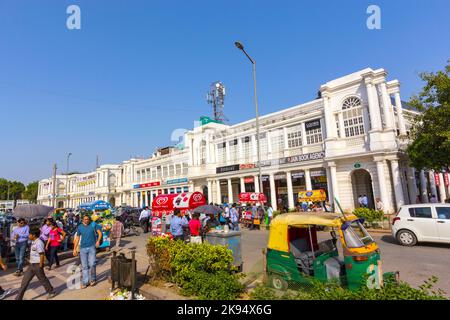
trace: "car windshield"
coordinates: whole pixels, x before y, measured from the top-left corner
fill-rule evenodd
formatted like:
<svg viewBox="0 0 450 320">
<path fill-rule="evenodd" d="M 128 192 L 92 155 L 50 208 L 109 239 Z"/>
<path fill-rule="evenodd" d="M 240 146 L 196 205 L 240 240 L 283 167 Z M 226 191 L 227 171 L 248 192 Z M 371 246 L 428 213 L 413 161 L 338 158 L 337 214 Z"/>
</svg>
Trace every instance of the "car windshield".
<svg viewBox="0 0 450 320">
<path fill-rule="evenodd" d="M 370 235 L 366 230 L 359 220 L 357 220 L 350 223 L 343 231 L 344 238 L 346 243 L 349 248 L 355 248 L 362 247 L 374 242 L 373 238 Z"/>
</svg>

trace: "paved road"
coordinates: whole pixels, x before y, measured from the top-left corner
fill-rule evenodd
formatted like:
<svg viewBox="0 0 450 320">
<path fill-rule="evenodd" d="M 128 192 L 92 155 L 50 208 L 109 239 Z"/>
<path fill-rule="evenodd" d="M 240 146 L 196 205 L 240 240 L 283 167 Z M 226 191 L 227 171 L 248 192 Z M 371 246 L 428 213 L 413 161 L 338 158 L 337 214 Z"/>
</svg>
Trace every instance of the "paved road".
<svg viewBox="0 0 450 320">
<path fill-rule="evenodd" d="M 399 245 L 391 235 L 377 234 L 372 234 L 379 246 L 381 253 L 383 271 L 400 271 L 400 278 L 416 288 L 433 275 L 439 278 L 436 288 L 440 288 L 446 292 L 448 297 L 450 297 L 450 245 L 438 244 L 421 244 L 414 247 L 406 247 Z M 245 231 L 242 236 L 242 245 L 244 264 L 244 272 L 248 273 L 255 272 L 259 272 L 263 270 L 261 249 L 266 246 L 268 238 L 268 231 Z M 327 239 L 329 233 L 320 233 L 319 239 Z"/>
<path fill-rule="evenodd" d="M 410 248 L 398 245 L 390 235 L 373 235 L 380 247 L 384 271 L 400 271 L 401 279 L 408 282 L 413 286 L 417 286 L 433 275 L 437 276 L 439 280 L 437 287 L 443 289 L 450 298 L 450 279 L 449 275 L 450 255 L 450 245 L 424 244 Z M 71 258 L 63 261 L 60 268 L 47 272 L 50 280 L 60 294 L 54 299 L 104 299 L 109 293 L 109 284 L 107 280 L 110 274 L 109 270 L 110 262 L 108 253 L 100 253 L 99 258 L 99 265 L 97 271 L 99 275 L 99 282 L 96 287 L 83 290 L 69 290 L 66 284 L 67 280 L 71 275 L 66 272 L 68 265 L 72 265 L 75 259 Z M 242 257 L 244 261 L 244 272 L 248 275 L 256 275 L 263 271 L 263 260 L 262 249 L 266 247 L 268 238 L 268 231 L 253 231 L 243 230 L 242 235 Z M 137 266 L 138 272 L 145 273 L 147 265 L 147 258 L 145 246 L 147 235 L 142 235 L 138 237 L 131 237 L 125 238 L 125 251 L 131 248 L 136 248 Z M 20 279 L 12 275 L 13 267 L 6 274 L 1 272 L 0 283 L 4 288 L 17 289 L 20 285 Z M 34 279 L 24 299 L 45 299 L 45 292 Z M 327 238 L 328 233 L 321 233 L 318 238 Z M 7 298 L 14 299 L 15 293 Z"/>
</svg>

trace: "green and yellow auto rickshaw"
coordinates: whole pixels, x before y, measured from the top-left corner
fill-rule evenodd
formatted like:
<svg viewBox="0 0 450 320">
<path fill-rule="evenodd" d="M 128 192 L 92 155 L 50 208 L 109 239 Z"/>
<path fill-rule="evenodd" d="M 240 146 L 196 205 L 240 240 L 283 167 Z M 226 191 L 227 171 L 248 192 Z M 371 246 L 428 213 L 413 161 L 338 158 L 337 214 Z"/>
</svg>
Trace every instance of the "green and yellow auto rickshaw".
<svg viewBox="0 0 450 320">
<path fill-rule="evenodd" d="M 323 282 L 336 281 L 342 286 L 354 291 L 365 284 L 370 288 L 380 288 L 383 284 L 383 279 L 389 278 L 398 281 L 398 273 L 390 273 L 382 274 L 380 254 L 379 248 L 374 240 L 363 226 L 364 221 L 353 215 L 340 216 L 332 214 L 312 213 L 290 213 L 277 216 L 271 223 L 268 246 L 266 254 L 266 269 L 270 285 L 279 290 L 284 290 L 293 285 L 299 285 L 311 283 L 311 279 L 316 279 Z M 331 239 L 319 242 L 317 230 L 325 227 L 330 231 Z M 339 254 L 337 245 L 339 236 L 343 258 Z M 327 233 L 322 232 L 320 239 Z"/>
</svg>

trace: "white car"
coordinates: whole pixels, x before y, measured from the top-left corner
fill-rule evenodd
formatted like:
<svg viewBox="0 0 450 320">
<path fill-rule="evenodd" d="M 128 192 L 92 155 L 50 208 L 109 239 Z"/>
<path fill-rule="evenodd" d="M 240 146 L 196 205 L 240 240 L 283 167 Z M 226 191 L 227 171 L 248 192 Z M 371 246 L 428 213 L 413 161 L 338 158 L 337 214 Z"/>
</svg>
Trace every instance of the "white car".
<svg viewBox="0 0 450 320">
<path fill-rule="evenodd" d="M 393 220 L 392 225 L 392 234 L 402 246 L 413 246 L 420 242 L 450 243 L 450 204 L 442 204 L 434 203 L 432 204 L 418 204 L 402 206 L 397 215 Z"/>
</svg>

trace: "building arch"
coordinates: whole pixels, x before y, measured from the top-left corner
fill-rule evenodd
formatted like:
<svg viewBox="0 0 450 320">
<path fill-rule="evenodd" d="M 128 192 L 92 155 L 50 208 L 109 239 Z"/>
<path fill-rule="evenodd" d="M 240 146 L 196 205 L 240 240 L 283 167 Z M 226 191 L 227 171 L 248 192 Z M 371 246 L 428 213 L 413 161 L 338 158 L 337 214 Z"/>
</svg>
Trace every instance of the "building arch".
<svg viewBox="0 0 450 320">
<path fill-rule="evenodd" d="M 366 195 L 368 199 L 368 207 L 374 209 L 375 207 L 374 190 L 373 183 L 373 179 L 372 175 L 369 170 L 363 169 L 357 169 L 352 171 L 351 171 L 350 175 L 353 194 L 354 206 L 356 208 L 361 207 L 358 201 L 359 195 L 363 196 Z"/>
</svg>

